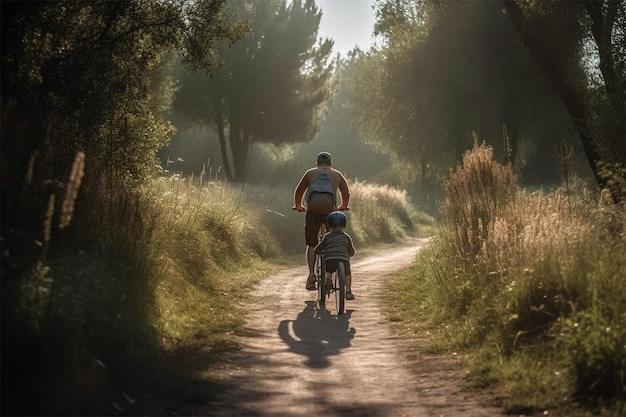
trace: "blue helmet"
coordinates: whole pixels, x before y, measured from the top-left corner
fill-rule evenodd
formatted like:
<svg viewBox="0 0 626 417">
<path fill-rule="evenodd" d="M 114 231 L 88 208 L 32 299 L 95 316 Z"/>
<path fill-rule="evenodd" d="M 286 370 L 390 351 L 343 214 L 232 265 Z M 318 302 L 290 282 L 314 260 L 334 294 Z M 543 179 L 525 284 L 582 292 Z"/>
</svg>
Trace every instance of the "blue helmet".
<svg viewBox="0 0 626 417">
<path fill-rule="evenodd" d="M 340 211 L 335 211 L 331 213 L 330 213 L 327 218 L 327 222 L 331 228 L 333 228 L 339 226 L 345 227 L 347 223 L 347 218 L 345 214 Z"/>
</svg>

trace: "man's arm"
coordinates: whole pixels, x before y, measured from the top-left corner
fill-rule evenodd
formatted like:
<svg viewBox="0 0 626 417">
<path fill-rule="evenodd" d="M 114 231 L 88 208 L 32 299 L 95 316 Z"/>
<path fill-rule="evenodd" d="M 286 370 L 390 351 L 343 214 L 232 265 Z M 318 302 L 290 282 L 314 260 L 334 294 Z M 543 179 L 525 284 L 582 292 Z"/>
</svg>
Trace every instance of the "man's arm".
<svg viewBox="0 0 626 417">
<path fill-rule="evenodd" d="M 340 172 L 340 177 L 339 190 L 341 198 L 341 203 L 339 207 L 338 206 L 338 210 L 344 210 L 348 209 L 349 200 L 350 198 L 349 187 L 347 182 L 344 176 Z"/>
<path fill-rule="evenodd" d="M 304 209 L 302 202 L 305 192 L 308 187 L 307 173 L 305 172 L 297 186 L 294 192 L 294 209 L 301 211 L 305 210 Z"/>
</svg>

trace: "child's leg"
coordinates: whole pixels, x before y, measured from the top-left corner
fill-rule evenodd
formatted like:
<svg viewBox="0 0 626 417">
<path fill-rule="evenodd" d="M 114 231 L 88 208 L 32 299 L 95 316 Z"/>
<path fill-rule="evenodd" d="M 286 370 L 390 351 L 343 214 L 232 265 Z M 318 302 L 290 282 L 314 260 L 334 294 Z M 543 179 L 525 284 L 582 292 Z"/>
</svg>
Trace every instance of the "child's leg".
<svg viewBox="0 0 626 417">
<path fill-rule="evenodd" d="M 346 279 L 346 290 L 349 292 L 351 292 L 351 282 L 352 280 L 350 264 L 349 262 L 344 262 Z"/>
<path fill-rule="evenodd" d="M 333 259 L 326 261 L 325 281 L 329 283 L 332 279 L 332 275 L 336 270 L 337 272 L 337 261 Z"/>
</svg>

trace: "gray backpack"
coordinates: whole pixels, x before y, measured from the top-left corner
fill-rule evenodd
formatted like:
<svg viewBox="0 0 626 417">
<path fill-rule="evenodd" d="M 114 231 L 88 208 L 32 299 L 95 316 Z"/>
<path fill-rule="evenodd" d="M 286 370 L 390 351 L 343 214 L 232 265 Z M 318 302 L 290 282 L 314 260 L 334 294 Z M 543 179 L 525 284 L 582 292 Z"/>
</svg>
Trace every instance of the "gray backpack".
<svg viewBox="0 0 626 417">
<path fill-rule="evenodd" d="M 334 188 L 330 177 L 323 168 L 318 168 L 318 174 L 308 188 L 306 201 L 307 203 L 307 209 L 316 212 L 326 214 L 336 210 L 336 204 Z"/>
</svg>

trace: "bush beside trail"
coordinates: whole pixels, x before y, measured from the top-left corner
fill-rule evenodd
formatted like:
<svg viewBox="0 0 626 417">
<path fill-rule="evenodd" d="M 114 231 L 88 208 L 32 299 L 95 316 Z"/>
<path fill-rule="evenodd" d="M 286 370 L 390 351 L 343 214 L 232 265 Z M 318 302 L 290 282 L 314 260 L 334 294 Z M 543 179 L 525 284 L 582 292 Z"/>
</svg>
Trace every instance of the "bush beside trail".
<svg viewBox="0 0 626 417">
<path fill-rule="evenodd" d="M 603 415 L 624 415 L 626 393 L 626 220 L 624 208 L 616 205 L 604 194 L 595 197 L 579 180 L 572 179 L 568 187 L 550 194 L 519 190 L 510 167 L 494 162 L 491 148 L 483 144 L 466 153 L 461 166 L 451 173 L 446 185 L 445 221 L 429 247 L 421 253 L 414 269 L 396 280 L 391 291 L 399 301 L 390 312 L 394 320 L 403 320 L 409 328 L 427 329 L 433 336 L 432 348 L 462 350 L 468 353 L 469 376 L 478 386 L 492 385 L 500 390 L 499 402 L 510 413 L 560 412 L 566 409 L 566 415 L 582 415 L 590 410 Z"/>
</svg>

